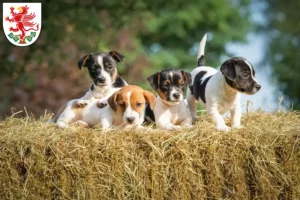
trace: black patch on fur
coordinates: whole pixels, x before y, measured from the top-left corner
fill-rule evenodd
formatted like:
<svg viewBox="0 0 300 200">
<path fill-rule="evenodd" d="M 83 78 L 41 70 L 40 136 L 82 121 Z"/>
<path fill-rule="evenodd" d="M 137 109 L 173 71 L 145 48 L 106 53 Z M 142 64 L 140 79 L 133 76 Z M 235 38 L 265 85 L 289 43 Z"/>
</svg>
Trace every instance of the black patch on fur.
<svg viewBox="0 0 300 200">
<path fill-rule="evenodd" d="M 127 85 L 125 81 L 118 75 L 116 79 L 112 85 L 112 87 L 116 88 L 120 88 L 126 86 Z"/>
<path fill-rule="evenodd" d="M 199 66 L 204 66 L 205 64 L 205 60 L 204 55 L 200 55 L 202 56 L 198 59 L 197 64 Z"/>
<path fill-rule="evenodd" d="M 95 87 L 95 85 L 93 83 L 90 89 L 92 90 L 90 91 L 94 91 Z"/>
<path fill-rule="evenodd" d="M 150 108 L 150 104 L 148 102 L 145 109 L 145 114 L 144 123 L 155 123 L 155 118 L 153 110 Z"/>
<path fill-rule="evenodd" d="M 203 80 L 203 78 L 206 74 L 208 72 L 204 71 L 201 71 L 195 76 L 193 86 L 192 88 L 193 94 L 197 101 L 200 97 L 204 103 L 206 103 L 205 94 L 205 90 L 207 83 L 210 79 L 213 76 L 210 76 Z"/>
<path fill-rule="evenodd" d="M 191 85 L 190 84 L 189 89 L 192 95 L 194 95 L 193 90 L 193 85 Z"/>
</svg>

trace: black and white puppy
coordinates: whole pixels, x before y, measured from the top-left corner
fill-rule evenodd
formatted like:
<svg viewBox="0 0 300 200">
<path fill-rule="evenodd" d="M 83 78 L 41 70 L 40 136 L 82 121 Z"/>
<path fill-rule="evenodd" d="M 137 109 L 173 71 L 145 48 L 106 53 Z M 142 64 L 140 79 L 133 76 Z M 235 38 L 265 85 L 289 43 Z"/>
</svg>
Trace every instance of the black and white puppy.
<svg viewBox="0 0 300 200">
<path fill-rule="evenodd" d="M 188 91 L 187 89 L 187 100 L 193 120 L 196 119 L 197 115 L 196 110 L 196 101 L 205 106 L 207 112 L 212 118 L 215 123 L 218 130 L 227 131 L 230 129 L 225 123 L 222 115 L 229 111 L 231 116 L 231 128 L 239 128 L 241 125 L 241 112 L 240 93 L 243 93 L 251 95 L 260 90 L 261 86 L 255 78 L 255 72 L 253 66 L 244 58 L 238 57 L 234 57 L 225 61 L 222 65 L 220 71 L 217 70 L 211 67 L 204 66 L 204 50 L 207 36 L 205 34 L 200 43 L 197 59 L 198 63 L 198 67 L 191 72 L 192 78 L 192 85 Z"/>
<path fill-rule="evenodd" d="M 115 51 L 107 52 L 103 52 L 95 53 L 86 55 L 79 60 L 78 65 L 79 69 L 85 67 L 88 69 L 90 77 L 92 78 L 93 82 L 92 86 L 88 91 L 81 99 L 86 100 L 95 99 L 101 99 L 104 97 L 108 97 L 116 91 L 116 89 L 119 89 L 124 86 L 127 85 L 126 81 L 121 78 L 118 74 L 117 66 L 117 62 L 124 62 L 124 56 Z"/>
<path fill-rule="evenodd" d="M 82 57 L 78 62 L 78 66 L 80 70 L 85 66 L 88 70 L 89 74 L 93 81 L 92 85 L 86 94 L 77 101 L 76 102 L 77 106 L 82 107 L 87 106 L 87 100 L 91 100 L 98 99 L 105 104 L 108 98 L 122 87 L 127 85 L 126 81 L 121 78 L 118 74 L 117 65 L 118 62 L 124 62 L 125 57 L 119 53 L 115 51 L 108 52 L 101 52 L 89 54 Z M 61 113 L 65 110 L 71 110 L 71 106 L 67 103 L 61 107 L 58 111 L 48 122 L 56 122 Z M 66 123 L 73 120 L 70 116 L 70 118 Z M 69 116 L 73 115 L 68 115 Z"/>
<path fill-rule="evenodd" d="M 156 91 L 158 95 L 156 99 L 156 103 L 153 110 L 155 119 L 156 126 L 162 129 L 173 130 L 181 128 L 179 125 L 190 126 L 192 125 L 192 120 L 186 104 L 183 99 L 184 93 L 186 89 L 191 83 L 191 74 L 187 72 L 180 70 L 170 69 L 160 71 L 147 78 L 152 88 Z"/>
</svg>

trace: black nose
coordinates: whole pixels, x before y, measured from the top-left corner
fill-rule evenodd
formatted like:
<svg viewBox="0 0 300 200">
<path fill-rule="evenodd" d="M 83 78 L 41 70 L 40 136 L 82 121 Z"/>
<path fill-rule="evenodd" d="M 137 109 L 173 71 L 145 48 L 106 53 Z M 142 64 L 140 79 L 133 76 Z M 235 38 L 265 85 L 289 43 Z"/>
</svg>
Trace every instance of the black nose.
<svg viewBox="0 0 300 200">
<path fill-rule="evenodd" d="M 180 95 L 180 93 L 174 93 L 173 96 L 175 99 L 179 99 Z"/>
<path fill-rule="evenodd" d="M 128 117 L 127 120 L 130 124 L 131 123 L 133 122 L 135 118 L 133 117 Z"/>
<path fill-rule="evenodd" d="M 104 83 L 106 79 L 105 77 L 100 77 L 99 80 L 100 83 Z"/>
<path fill-rule="evenodd" d="M 261 89 L 261 85 L 257 85 L 254 87 L 258 90 L 257 91 Z"/>
</svg>

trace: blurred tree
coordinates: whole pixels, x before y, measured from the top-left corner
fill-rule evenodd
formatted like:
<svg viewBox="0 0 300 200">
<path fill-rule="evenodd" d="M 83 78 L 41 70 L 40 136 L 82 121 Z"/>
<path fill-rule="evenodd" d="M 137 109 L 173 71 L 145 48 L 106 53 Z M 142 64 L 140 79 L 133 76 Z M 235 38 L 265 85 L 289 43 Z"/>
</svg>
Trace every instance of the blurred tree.
<svg viewBox="0 0 300 200">
<path fill-rule="evenodd" d="M 268 5 L 266 8 L 266 13 L 268 13 L 268 23 L 265 30 L 267 32 L 270 44 L 267 50 L 267 55 L 268 59 L 273 67 L 274 71 L 274 75 L 278 78 L 280 85 L 284 93 L 290 100 L 294 105 L 294 109 L 300 109 L 300 67 L 299 63 L 300 53 L 300 11 L 299 13 L 300 1 L 298 0 L 287 1 L 281 0 L 267 0 Z"/>
<path fill-rule="evenodd" d="M 116 50 L 126 56 L 126 61 L 124 65 L 119 65 L 119 73 L 131 84 L 136 84 L 150 89 L 146 81 L 146 77 L 159 70 L 166 68 L 180 68 L 188 71 L 195 67 L 198 43 L 204 33 L 209 32 L 210 41 L 206 51 L 206 61 L 215 66 L 220 65 L 219 56 L 225 53 L 225 42 L 244 41 L 246 32 L 250 29 L 248 8 L 249 0 L 214 0 L 206 1 L 194 0 L 186 1 L 182 0 L 172 1 L 145 0 L 137 1 L 132 0 L 126 1 L 112 0 L 94 1 L 48 0 L 42 2 L 42 30 L 38 40 L 33 45 L 26 47 L 14 47 L 4 36 L 0 38 L 0 99 L 0 116 L 11 113 L 11 106 L 19 110 L 26 106 L 27 110 L 39 115 L 46 109 L 53 112 L 67 100 L 81 97 L 88 89 L 91 83 L 86 72 L 78 71 L 77 62 L 85 54 L 98 51 Z"/>
</svg>

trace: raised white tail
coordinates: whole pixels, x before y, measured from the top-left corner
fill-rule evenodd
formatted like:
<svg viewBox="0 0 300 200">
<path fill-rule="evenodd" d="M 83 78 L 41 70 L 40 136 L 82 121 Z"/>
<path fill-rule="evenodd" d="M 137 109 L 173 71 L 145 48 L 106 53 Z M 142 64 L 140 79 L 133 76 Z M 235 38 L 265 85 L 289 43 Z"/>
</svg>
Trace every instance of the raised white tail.
<svg viewBox="0 0 300 200">
<path fill-rule="evenodd" d="M 198 48 L 197 62 L 198 66 L 202 66 L 205 65 L 204 53 L 207 37 L 207 32 L 203 37 L 200 42 L 199 49 Z"/>
</svg>

